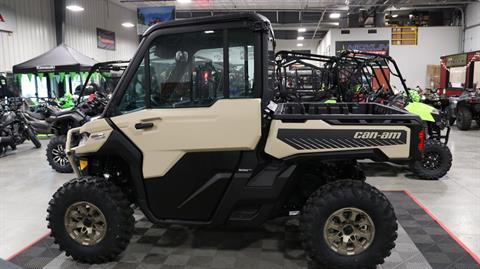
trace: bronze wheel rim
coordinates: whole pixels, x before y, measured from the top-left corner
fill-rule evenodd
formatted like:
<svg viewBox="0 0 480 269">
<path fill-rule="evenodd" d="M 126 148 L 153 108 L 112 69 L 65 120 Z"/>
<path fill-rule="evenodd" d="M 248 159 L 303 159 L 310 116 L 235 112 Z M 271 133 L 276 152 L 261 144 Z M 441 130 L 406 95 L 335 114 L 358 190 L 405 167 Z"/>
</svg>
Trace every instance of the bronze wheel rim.
<svg viewBox="0 0 480 269">
<path fill-rule="evenodd" d="M 106 218 L 100 209 L 91 203 L 83 201 L 75 203 L 68 207 L 64 217 L 64 222 L 67 233 L 71 238 L 81 245 L 90 246 L 94 245 L 102 241 L 106 234 L 107 226 Z"/>
<path fill-rule="evenodd" d="M 336 211 L 330 215 L 325 223 L 323 235 L 326 243 L 334 252 L 346 256 L 351 256 L 360 254 L 368 248 L 374 240 L 375 232 L 375 226 L 370 216 L 365 212 L 357 208 L 350 207 L 346 208 L 343 208 Z"/>
</svg>

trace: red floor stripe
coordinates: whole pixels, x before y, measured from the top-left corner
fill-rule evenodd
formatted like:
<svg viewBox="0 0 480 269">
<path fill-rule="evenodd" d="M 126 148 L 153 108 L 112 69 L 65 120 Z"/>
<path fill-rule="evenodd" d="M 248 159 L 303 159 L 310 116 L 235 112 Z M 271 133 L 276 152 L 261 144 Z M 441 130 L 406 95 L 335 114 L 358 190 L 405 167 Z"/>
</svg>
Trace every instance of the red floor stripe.
<svg viewBox="0 0 480 269">
<path fill-rule="evenodd" d="M 8 257 L 7 258 L 6 260 L 9 261 L 13 259 L 24 252 L 35 244 L 42 240 L 43 239 L 50 235 L 50 229 L 49 231 L 42 235 L 38 237 L 26 246 L 21 249 L 15 253 Z"/>
<path fill-rule="evenodd" d="M 480 258 L 474 253 L 452 232 L 428 209 L 416 198 L 413 194 L 406 190 L 404 190 L 404 193 L 408 196 L 434 220 L 439 226 L 443 228 L 446 233 L 455 241 L 479 264 L 480 264 Z"/>
</svg>

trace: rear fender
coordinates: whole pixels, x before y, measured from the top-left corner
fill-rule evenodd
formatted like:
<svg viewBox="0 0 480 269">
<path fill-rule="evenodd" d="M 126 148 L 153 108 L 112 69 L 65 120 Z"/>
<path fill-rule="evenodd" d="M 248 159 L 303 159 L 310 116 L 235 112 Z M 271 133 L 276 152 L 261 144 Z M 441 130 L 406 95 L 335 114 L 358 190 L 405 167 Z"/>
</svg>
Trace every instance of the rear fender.
<svg viewBox="0 0 480 269">
<path fill-rule="evenodd" d="M 423 103 L 415 102 L 410 102 L 405 108 L 407 111 L 413 114 L 417 115 L 424 121 L 431 122 L 435 122 L 435 120 L 433 116 L 432 117 L 432 112 L 436 110 L 434 107 Z"/>
</svg>

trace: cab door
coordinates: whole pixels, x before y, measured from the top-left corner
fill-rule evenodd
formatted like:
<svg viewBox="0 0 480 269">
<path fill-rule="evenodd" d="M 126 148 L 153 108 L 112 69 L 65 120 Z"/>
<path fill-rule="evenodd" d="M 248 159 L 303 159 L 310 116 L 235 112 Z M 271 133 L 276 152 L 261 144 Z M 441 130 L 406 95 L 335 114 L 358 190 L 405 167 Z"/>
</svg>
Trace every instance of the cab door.
<svg viewBox="0 0 480 269">
<path fill-rule="evenodd" d="M 143 156 L 142 169 L 147 196 L 152 212 L 160 219 L 208 220 L 222 197 L 238 164 L 242 151 L 255 150 L 261 135 L 261 101 L 254 86 L 254 33 L 247 29 L 214 30 L 164 35 L 155 38 L 149 45 L 144 60 L 129 83 L 118 106 L 120 115 L 111 118 L 112 122 L 139 148 Z"/>
</svg>

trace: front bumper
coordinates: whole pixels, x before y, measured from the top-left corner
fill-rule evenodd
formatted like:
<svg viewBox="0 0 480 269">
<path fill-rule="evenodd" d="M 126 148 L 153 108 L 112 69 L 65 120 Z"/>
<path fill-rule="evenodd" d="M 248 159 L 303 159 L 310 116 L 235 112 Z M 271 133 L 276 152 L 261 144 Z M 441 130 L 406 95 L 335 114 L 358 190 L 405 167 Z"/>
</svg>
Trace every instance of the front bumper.
<svg viewBox="0 0 480 269">
<path fill-rule="evenodd" d="M 75 156 L 75 148 L 78 144 L 78 139 L 74 139 L 79 136 L 81 127 L 77 127 L 79 128 L 74 128 L 69 130 L 67 134 L 67 137 L 65 151 L 68 159 L 74 171 L 77 176 L 80 176 L 79 164 L 78 160 Z"/>
</svg>

